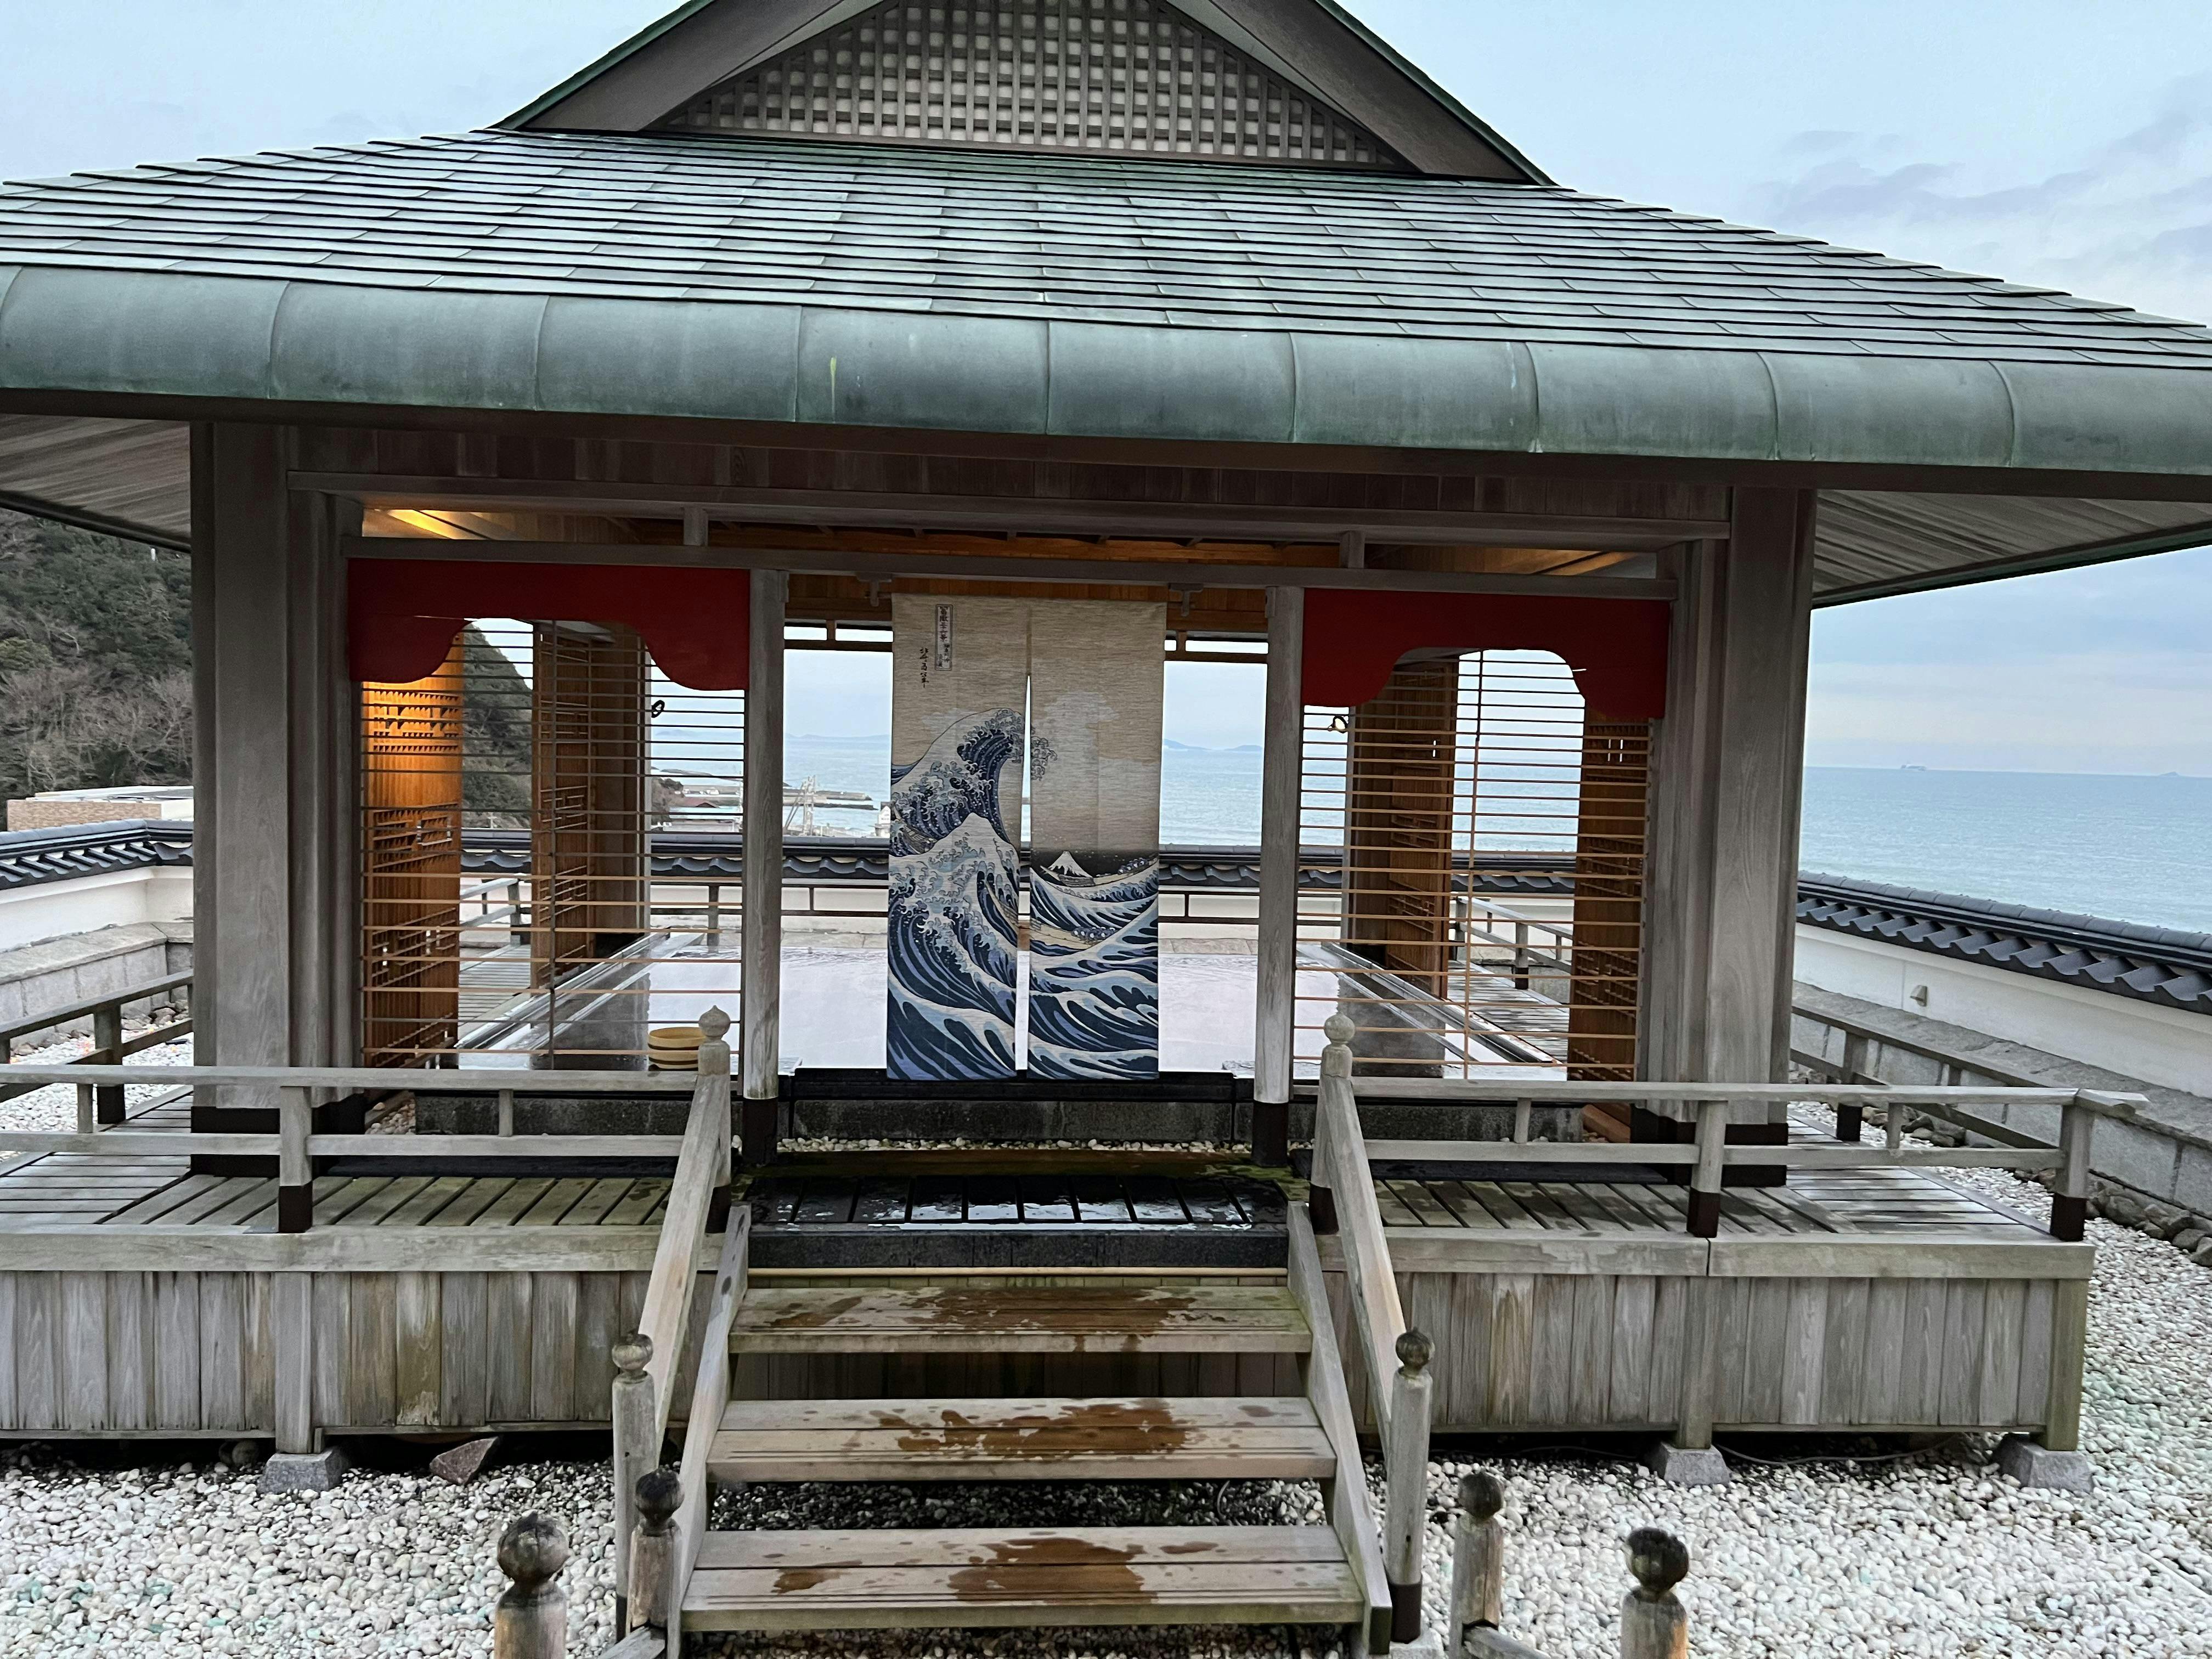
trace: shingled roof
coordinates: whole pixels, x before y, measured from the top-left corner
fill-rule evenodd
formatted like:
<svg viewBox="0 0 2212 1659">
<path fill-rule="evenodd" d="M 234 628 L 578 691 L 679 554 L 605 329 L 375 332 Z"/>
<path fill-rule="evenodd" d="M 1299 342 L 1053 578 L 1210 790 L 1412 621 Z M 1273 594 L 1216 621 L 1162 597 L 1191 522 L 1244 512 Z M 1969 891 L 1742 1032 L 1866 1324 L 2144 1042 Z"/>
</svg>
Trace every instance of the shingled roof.
<svg viewBox="0 0 2212 1659">
<path fill-rule="evenodd" d="M 1542 185 L 1197 162 L 842 145 L 743 136 L 496 131 L 114 171 L 0 187 L 0 396 L 20 392 L 806 422 L 988 432 L 1598 455 L 2212 477 L 2212 331 L 2057 293 Z M 2066 549 L 2194 537 L 2212 507 L 2135 503 L 2108 523 L 2092 501 L 2059 532 Z M 1850 522 L 1861 562 L 1826 585 L 1861 589 L 1884 580 L 1885 535 L 1909 548 L 1911 512 L 1869 495 Z M 2035 550 L 1967 511 L 1947 532 L 1980 559 Z"/>
</svg>

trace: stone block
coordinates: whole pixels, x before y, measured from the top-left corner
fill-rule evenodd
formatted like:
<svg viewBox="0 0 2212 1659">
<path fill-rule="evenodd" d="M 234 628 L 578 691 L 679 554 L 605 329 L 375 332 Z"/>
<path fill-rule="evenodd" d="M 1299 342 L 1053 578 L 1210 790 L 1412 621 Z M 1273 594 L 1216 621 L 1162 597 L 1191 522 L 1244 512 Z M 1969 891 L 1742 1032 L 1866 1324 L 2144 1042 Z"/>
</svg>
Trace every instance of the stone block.
<svg viewBox="0 0 2212 1659">
<path fill-rule="evenodd" d="M 2095 1489 L 2095 1469 L 2089 1455 L 2078 1450 L 2057 1451 L 2039 1445 L 2026 1436 L 2011 1436 L 2000 1443 L 1996 1461 L 1999 1470 L 2027 1487 L 2049 1488 L 2087 1494 Z"/>
<path fill-rule="evenodd" d="M 262 1492 L 324 1492 L 337 1489 L 349 1464 L 342 1450 L 331 1448 L 309 1454 L 276 1452 L 262 1466 L 258 1487 Z"/>
<path fill-rule="evenodd" d="M 1670 1485 L 1686 1487 L 1729 1485 L 1731 1477 L 1725 1459 L 1717 1448 L 1682 1448 L 1661 1440 L 1645 1454 L 1644 1463 Z"/>
</svg>

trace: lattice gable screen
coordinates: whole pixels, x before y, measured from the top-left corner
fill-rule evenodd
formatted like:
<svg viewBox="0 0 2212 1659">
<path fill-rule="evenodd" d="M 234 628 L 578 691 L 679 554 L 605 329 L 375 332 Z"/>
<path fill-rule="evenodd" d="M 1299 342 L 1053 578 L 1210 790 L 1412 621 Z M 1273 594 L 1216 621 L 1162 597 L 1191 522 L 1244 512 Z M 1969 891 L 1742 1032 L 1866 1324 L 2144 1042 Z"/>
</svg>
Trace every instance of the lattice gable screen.
<svg viewBox="0 0 2212 1659">
<path fill-rule="evenodd" d="M 889 0 L 785 54 L 717 86 L 662 121 L 668 127 L 1050 150 L 1109 151 L 1405 172 L 1410 166 L 1359 124 L 1317 100 L 1158 0 L 1028 0 L 1023 4 L 963 6 Z"/>
</svg>

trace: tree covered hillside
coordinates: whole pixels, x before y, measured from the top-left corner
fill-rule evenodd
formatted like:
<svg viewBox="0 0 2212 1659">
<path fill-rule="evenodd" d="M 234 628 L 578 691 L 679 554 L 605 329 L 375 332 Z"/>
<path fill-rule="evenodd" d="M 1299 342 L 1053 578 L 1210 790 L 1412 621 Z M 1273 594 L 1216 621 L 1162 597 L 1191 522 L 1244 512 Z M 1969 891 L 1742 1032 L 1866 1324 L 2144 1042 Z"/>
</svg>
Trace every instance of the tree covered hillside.
<svg viewBox="0 0 2212 1659">
<path fill-rule="evenodd" d="M 189 782 L 192 736 L 188 557 L 0 509 L 0 793 L 15 798 L 45 790 Z"/>
</svg>

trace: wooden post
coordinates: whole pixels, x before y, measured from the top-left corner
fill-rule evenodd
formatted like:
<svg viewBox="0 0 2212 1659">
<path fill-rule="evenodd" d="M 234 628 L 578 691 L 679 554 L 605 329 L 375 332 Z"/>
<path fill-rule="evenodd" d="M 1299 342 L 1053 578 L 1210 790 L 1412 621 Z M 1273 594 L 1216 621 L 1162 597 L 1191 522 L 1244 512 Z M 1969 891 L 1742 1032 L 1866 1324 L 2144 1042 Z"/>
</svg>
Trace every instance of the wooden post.
<svg viewBox="0 0 2212 1659">
<path fill-rule="evenodd" d="M 698 1022 L 702 1038 L 696 1054 L 698 1084 L 695 1095 L 702 1109 L 716 1114 L 720 1121 L 716 1139 L 719 1163 L 707 1220 L 707 1232 L 715 1233 L 726 1231 L 730 1210 L 732 1176 L 732 1146 L 730 1086 L 731 1053 L 726 1037 L 731 1020 L 718 1006 L 703 1012 Z"/>
<path fill-rule="evenodd" d="M 493 1623 L 493 1659 L 567 1659 L 567 1591 L 556 1581 L 569 1559 L 569 1545 L 562 1523 L 556 1518 L 531 1511 L 508 1524 L 498 1543 L 498 1563 L 503 1573 L 513 1582 L 496 1604 Z"/>
<path fill-rule="evenodd" d="M 635 1330 L 614 1344 L 611 1355 L 617 1371 L 611 1387 L 612 1486 L 617 1633 L 625 1632 L 636 1486 L 640 1475 L 658 1467 L 660 1435 L 653 1383 L 647 1370 L 653 1354 L 652 1339 Z"/>
<path fill-rule="evenodd" d="M 496 1091 L 496 1133 L 501 1137 L 513 1137 L 515 1133 L 515 1091 L 504 1089 Z"/>
<path fill-rule="evenodd" d="M 97 1132 L 95 1086 L 88 1084 L 76 1085 L 76 1132 L 81 1134 L 90 1134 Z"/>
<path fill-rule="evenodd" d="M 2068 1242 L 2080 1242 L 2084 1236 L 2091 1170 L 2091 1153 L 2095 1119 L 2088 1107 L 2077 1098 L 2067 1101 L 2061 1108 L 2059 1148 L 2063 1159 L 2053 1188 L 2049 1227 L 2052 1238 Z"/>
<path fill-rule="evenodd" d="M 633 1494 L 637 1521 L 628 1550 L 628 1630 L 669 1628 L 671 1613 L 678 1606 L 676 1577 L 678 1535 L 674 1519 L 683 1503 L 680 1480 L 673 1469 L 654 1468 L 638 1476 Z"/>
<path fill-rule="evenodd" d="M 776 1128 L 774 1103 L 778 1097 L 783 840 L 784 660 L 787 576 L 780 571 L 755 571 L 751 576 L 748 679 L 745 701 L 741 951 L 743 994 L 741 1043 L 746 1162 L 757 1165 L 773 1158 Z"/>
<path fill-rule="evenodd" d="M 1268 616 L 1256 960 L 1253 1139 L 1255 1162 L 1271 1166 L 1285 1163 L 1294 1045 L 1303 726 L 1301 691 L 1304 593 L 1295 587 L 1267 589 Z"/>
<path fill-rule="evenodd" d="M 119 1001 L 98 1007 L 93 1013 L 94 1058 L 97 1063 L 117 1065 L 122 1064 L 122 1008 Z M 124 1085 L 99 1085 L 95 1094 L 97 1122 L 109 1125 L 123 1123 L 125 1117 Z"/>
<path fill-rule="evenodd" d="M 1846 1033 L 1841 1065 L 1841 1083 L 1854 1085 L 1864 1080 L 1867 1041 L 1863 1033 Z M 1840 1103 L 1835 1108 L 1836 1134 L 1838 1140 L 1856 1144 L 1863 1139 L 1863 1109 L 1862 1103 Z"/>
<path fill-rule="evenodd" d="M 1427 1511 L 1427 1469 L 1432 1409 L 1433 1378 L 1427 1368 L 1433 1356 L 1433 1343 L 1425 1334 L 1409 1328 L 1396 1337 L 1395 1352 L 1401 1366 L 1391 1380 L 1385 1452 L 1386 1479 L 1385 1567 L 1393 1602 L 1392 1642 L 1410 1644 L 1421 1634 L 1423 1551 Z"/>
<path fill-rule="evenodd" d="M 1774 1082 L 1788 1077 L 1804 717 L 1811 605 L 1815 496 L 1808 491 L 1740 487 L 1731 491 L 1731 538 L 1662 556 L 1662 569 L 1675 577 L 1666 716 L 1655 732 L 1645 923 L 1645 1006 L 1639 1047 L 1640 1075 L 1658 1079 Z M 1786 1116 L 1778 1109 L 1739 1126 L 1739 1142 L 1786 1143 Z M 1654 1103 L 1636 1114 L 1642 1139 L 1673 1139 L 1651 1118 L 1687 1116 L 1676 1103 Z"/>
<path fill-rule="evenodd" d="M 313 1205 L 312 1164 L 308 1147 L 313 1111 L 307 1090 L 289 1086 L 279 1091 L 279 1177 L 276 1231 L 281 1233 L 305 1233 L 311 1227 Z"/>
<path fill-rule="evenodd" d="M 356 896 L 358 694 L 345 659 L 345 570 L 338 538 L 359 526 L 359 505 L 289 488 L 296 441 L 282 426 L 201 422 L 192 428 L 192 607 L 196 817 L 192 871 L 196 927 L 195 1054 L 202 1065 L 288 1066 L 352 1063 L 356 1054 L 360 945 Z M 198 1090 L 191 1126 L 211 1132 L 251 1127 L 234 1113 L 275 1107 L 274 1090 L 257 1085 Z M 258 1164 L 196 1156 L 204 1173 L 256 1173 Z"/>
<path fill-rule="evenodd" d="M 1500 1481 L 1484 1470 L 1464 1476 L 1458 1489 L 1450 1595 L 1442 1650 L 1445 1659 L 1457 1659 L 1462 1650 L 1465 1631 L 1471 1626 L 1497 1629 L 1503 1616 L 1504 1534 L 1498 1518 L 1504 1497 Z"/>
<path fill-rule="evenodd" d="M 1729 1109 L 1726 1101 L 1706 1100 L 1698 1103 L 1696 1126 L 1697 1155 L 1688 1205 L 1688 1231 L 1692 1236 L 1709 1238 L 1718 1236 Z"/>
<path fill-rule="evenodd" d="M 2037 1443 L 2051 1451 L 2078 1451 L 2085 1364 L 2089 1282 L 2086 1278 L 2057 1280 L 2054 1295 L 2045 1428 L 2035 1437 Z"/>
<path fill-rule="evenodd" d="M 1672 1589 L 1687 1573 L 1689 1562 L 1687 1548 L 1673 1535 L 1657 1528 L 1642 1528 L 1632 1532 L 1626 1543 L 1630 1569 L 1638 1583 L 1621 1603 L 1621 1659 L 1684 1659 L 1688 1651 L 1686 1613 Z"/>
</svg>

